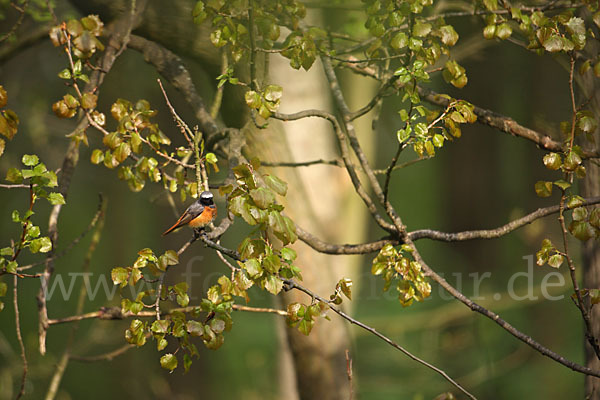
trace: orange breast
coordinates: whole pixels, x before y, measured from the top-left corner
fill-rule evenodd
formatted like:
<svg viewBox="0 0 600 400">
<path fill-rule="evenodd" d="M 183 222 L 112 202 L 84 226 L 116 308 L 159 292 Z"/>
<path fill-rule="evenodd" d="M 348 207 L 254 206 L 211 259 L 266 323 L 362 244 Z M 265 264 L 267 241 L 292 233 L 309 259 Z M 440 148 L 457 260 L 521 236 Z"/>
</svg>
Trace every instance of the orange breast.
<svg viewBox="0 0 600 400">
<path fill-rule="evenodd" d="M 193 228 L 197 228 L 205 226 L 212 221 L 217 214 L 217 210 L 215 206 L 214 208 L 209 207 L 205 207 L 203 211 L 200 215 L 189 222 L 189 226 Z"/>
</svg>

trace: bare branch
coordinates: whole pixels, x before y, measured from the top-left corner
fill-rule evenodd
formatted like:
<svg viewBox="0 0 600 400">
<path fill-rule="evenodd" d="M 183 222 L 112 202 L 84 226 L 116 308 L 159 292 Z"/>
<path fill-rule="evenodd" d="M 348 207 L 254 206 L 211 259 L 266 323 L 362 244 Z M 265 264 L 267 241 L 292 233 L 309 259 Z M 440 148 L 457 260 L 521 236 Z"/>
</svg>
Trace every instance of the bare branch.
<svg viewBox="0 0 600 400">
<path fill-rule="evenodd" d="M 18 302 L 18 276 L 14 274 L 13 279 L 13 302 L 15 315 L 16 333 L 21 353 L 20 353 L 23 364 L 23 373 L 22 373 L 20 389 L 16 397 L 17 400 L 22 397 L 24 393 L 26 377 L 28 372 L 28 364 L 23 340 L 21 332 L 20 320 L 20 316 Z"/>
<path fill-rule="evenodd" d="M 341 167 L 344 167 L 343 161 L 339 160 L 328 160 L 319 159 L 315 160 L 300 162 L 279 162 L 261 161 L 261 165 L 265 166 L 274 167 L 304 167 L 316 165 L 329 165 Z"/>
<path fill-rule="evenodd" d="M 120 306 L 107 308 L 103 307 L 96 311 L 90 312 L 82 314 L 70 316 L 62 318 L 49 320 L 49 325 L 56 325 L 75 322 L 90 319 L 113 320 L 117 320 L 129 318 L 146 317 L 153 317 L 156 315 L 154 311 L 142 311 L 136 314 L 129 312 L 122 313 Z M 235 304 L 231 307 L 235 310 L 240 311 L 260 313 L 270 313 L 282 316 L 287 316 L 287 311 L 270 308 L 258 307 L 252 307 Z M 163 317 L 171 315 L 176 312 L 181 313 L 188 313 L 197 311 L 200 306 L 196 306 L 179 307 L 164 311 L 161 311 L 161 316 Z"/>
<path fill-rule="evenodd" d="M 387 237 L 377 241 L 361 244 L 333 244 L 322 241 L 314 235 L 298 226 L 296 226 L 296 233 L 300 239 L 316 251 L 327 254 L 345 255 L 360 254 L 366 254 L 378 251 L 387 244 L 398 245 L 400 241 L 391 237 Z"/>
<path fill-rule="evenodd" d="M 559 212 L 560 206 L 556 205 L 538 209 L 525 216 L 512 221 L 507 224 L 495 229 L 485 230 L 477 230 L 452 233 L 447 233 L 429 229 L 425 229 L 413 231 L 408 234 L 411 240 L 417 240 L 425 238 L 441 241 L 450 242 L 462 241 L 478 239 L 486 239 L 497 238 L 505 235 L 540 218 Z M 581 206 L 593 205 L 600 203 L 600 197 L 586 198 Z M 571 209 L 574 207 L 565 207 L 565 209 Z"/>
<path fill-rule="evenodd" d="M 82 356 L 78 356 L 70 355 L 70 359 L 75 361 L 84 362 L 110 361 L 111 361 L 118 356 L 135 347 L 137 347 L 133 344 L 126 344 L 110 352 L 103 354 L 95 356 L 87 356 L 89 357 Z"/>
</svg>

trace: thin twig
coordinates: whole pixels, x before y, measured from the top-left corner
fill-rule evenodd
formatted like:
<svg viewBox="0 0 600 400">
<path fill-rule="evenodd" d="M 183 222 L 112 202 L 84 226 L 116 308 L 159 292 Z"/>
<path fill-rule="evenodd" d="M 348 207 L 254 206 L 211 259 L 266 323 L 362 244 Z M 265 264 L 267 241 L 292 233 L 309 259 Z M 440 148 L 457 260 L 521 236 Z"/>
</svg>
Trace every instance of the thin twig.
<svg viewBox="0 0 600 400">
<path fill-rule="evenodd" d="M 25 0 L 23 6 L 19 7 L 15 5 L 13 5 L 14 7 L 20 14 L 17 20 L 10 30 L 4 34 L 0 37 L 0 43 L 1 43 L 8 39 L 11 35 L 15 33 L 18 28 L 22 23 L 24 19 L 28 5 L 29 5 L 29 0 Z"/>
<path fill-rule="evenodd" d="M 210 111 L 210 116 L 214 119 L 216 119 L 219 113 L 221 107 L 223 96 L 224 89 L 225 85 L 219 85 L 217 89 Z M 227 52 L 224 47 L 221 52 L 221 74 L 223 75 L 227 73 L 228 65 L 228 59 Z"/>
<path fill-rule="evenodd" d="M 172 115 L 172 116 L 180 130 L 183 135 L 187 141 L 190 148 L 194 149 L 194 142 L 193 138 L 194 136 L 192 132 L 186 123 L 181 119 L 172 105 L 169 99 L 160 79 L 156 79 L 159 85 L 165 99 L 167 105 Z"/>
<path fill-rule="evenodd" d="M 346 364 L 346 370 L 349 383 L 349 400 L 353 399 L 354 390 L 353 385 L 353 381 L 352 360 L 350 357 L 349 350 L 347 349 L 345 350 Z"/>
<path fill-rule="evenodd" d="M 17 338 L 20 348 L 21 353 L 21 357 L 23 364 L 23 371 L 21 379 L 20 389 L 16 397 L 17 400 L 21 398 L 24 393 L 26 377 L 28 372 L 28 364 L 23 340 L 21 332 L 20 320 L 20 316 L 18 302 L 18 278 L 15 274 L 13 277 L 13 300 L 15 316 L 16 332 Z"/>
<path fill-rule="evenodd" d="M 95 356 L 77 356 L 71 355 L 70 359 L 75 361 L 86 362 L 111 361 L 118 356 L 135 347 L 137 347 L 133 344 L 126 344 L 110 352 L 103 354 Z"/>
<path fill-rule="evenodd" d="M 55 319 L 49 320 L 49 325 L 57 325 L 82 321 L 90 319 L 113 320 L 118 320 L 127 318 L 156 317 L 155 311 L 141 311 L 136 314 L 129 312 L 122 313 L 121 307 L 103 308 L 99 309 L 101 310 Z M 247 312 L 276 314 L 282 316 L 287 316 L 287 311 L 277 309 L 261 307 L 255 307 L 233 304 L 232 307 L 234 310 Z M 176 312 L 187 313 L 195 312 L 199 309 L 200 305 L 195 306 L 179 307 L 161 311 L 161 317 L 165 317 L 171 315 Z"/>
<path fill-rule="evenodd" d="M 344 167 L 343 161 L 339 160 L 332 160 L 316 159 L 318 160 L 313 160 L 301 162 L 279 162 L 261 161 L 261 165 L 271 167 L 304 167 L 316 165 L 329 165 L 341 167 Z"/>
</svg>

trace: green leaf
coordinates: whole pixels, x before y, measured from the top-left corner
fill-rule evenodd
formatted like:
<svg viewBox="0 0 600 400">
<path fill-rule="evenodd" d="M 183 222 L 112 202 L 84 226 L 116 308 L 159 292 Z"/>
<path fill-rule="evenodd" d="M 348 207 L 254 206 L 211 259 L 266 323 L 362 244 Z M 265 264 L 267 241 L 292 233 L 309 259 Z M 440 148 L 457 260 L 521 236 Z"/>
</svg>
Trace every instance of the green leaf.
<svg viewBox="0 0 600 400">
<path fill-rule="evenodd" d="M 563 262 L 563 256 L 559 254 L 554 254 L 548 258 L 548 265 L 549 265 L 554 268 L 559 268 Z"/>
<path fill-rule="evenodd" d="M 552 52 L 557 52 L 563 50 L 565 45 L 562 39 L 559 35 L 554 34 L 549 36 L 549 37 L 542 41 L 542 45 L 547 51 Z"/>
<path fill-rule="evenodd" d="M 512 35 L 512 29 L 510 25 L 505 22 L 500 24 L 496 27 L 495 34 L 499 39 L 504 40 L 508 38 Z"/>
<path fill-rule="evenodd" d="M 265 88 L 264 93 L 264 98 L 268 101 L 272 102 L 276 102 L 280 100 L 282 96 L 282 92 L 283 90 L 281 86 L 275 85 L 269 85 Z"/>
<path fill-rule="evenodd" d="M 498 0 L 483 0 L 484 6 L 490 11 L 494 11 L 498 8 L 497 1 Z"/>
<path fill-rule="evenodd" d="M 265 288 L 271 293 L 275 295 L 279 293 L 282 290 L 283 286 L 283 282 L 281 279 L 274 275 L 270 275 L 266 277 L 265 282 Z"/>
<path fill-rule="evenodd" d="M 586 133 L 592 133 L 596 130 L 597 124 L 596 120 L 590 115 L 583 115 L 578 119 L 577 123 L 577 127 L 582 131 Z"/>
<path fill-rule="evenodd" d="M 432 25 L 419 19 L 417 19 L 414 24 L 412 32 L 413 36 L 420 37 L 424 37 L 428 35 L 431 31 L 432 29 Z"/>
<path fill-rule="evenodd" d="M 582 197 L 577 195 L 572 195 L 574 196 L 569 196 L 567 200 L 566 205 L 569 208 L 574 208 L 583 205 L 585 201 Z"/>
<path fill-rule="evenodd" d="M 189 320 L 186 324 L 186 329 L 189 334 L 193 336 L 202 336 L 204 333 L 204 325 L 201 323 L 197 321 L 193 320 Z"/>
<path fill-rule="evenodd" d="M 152 323 L 151 328 L 152 333 L 165 334 L 169 332 L 170 321 L 168 320 L 162 319 L 164 320 L 156 320 Z"/>
<path fill-rule="evenodd" d="M 495 24 L 488 24 L 490 25 L 486 25 L 483 30 L 483 37 L 488 40 L 489 40 L 493 39 L 496 35 L 496 30 L 497 28 Z"/>
<path fill-rule="evenodd" d="M 47 198 L 50 203 L 50 204 L 54 205 L 65 204 L 65 201 L 63 196 L 61 193 L 51 192 L 53 193 L 49 193 Z"/>
<path fill-rule="evenodd" d="M 82 107 L 87 110 L 95 108 L 97 104 L 97 95 L 90 93 L 87 92 L 82 95 L 81 104 Z"/>
<path fill-rule="evenodd" d="M 46 253 L 52 249 L 52 244 L 51 240 L 47 237 L 40 237 L 40 238 L 32 240 L 30 244 L 30 251 L 33 253 L 37 253 L 38 251 L 42 253 Z"/>
<path fill-rule="evenodd" d="M 123 287 L 127 285 L 128 280 L 129 276 L 129 271 L 126 269 L 121 267 L 117 267 L 112 269 L 111 274 L 111 278 L 113 282 L 114 285 L 121 285 L 121 287 Z"/>
<path fill-rule="evenodd" d="M 184 371 L 185 373 L 189 372 L 189 370 L 192 364 L 192 360 L 189 354 L 185 353 L 183 357 L 184 363 Z"/>
<path fill-rule="evenodd" d="M 580 156 L 575 151 L 571 151 L 567 156 L 565 159 L 563 164 L 566 171 L 574 171 L 582 162 L 582 160 Z"/>
<path fill-rule="evenodd" d="M 262 209 L 267 209 L 271 205 L 275 203 L 275 197 L 274 193 L 270 189 L 259 187 L 260 188 L 250 190 L 249 194 L 252 199 L 257 206 Z"/>
<path fill-rule="evenodd" d="M 594 230 L 590 224 L 584 221 L 572 221 L 569 226 L 569 230 L 573 236 L 582 241 L 586 241 L 595 236 Z"/>
<path fill-rule="evenodd" d="M 207 14 L 205 10 L 203 1 L 197 1 L 195 6 L 192 12 L 193 20 L 194 24 L 199 25 L 204 21 L 208 14 Z"/>
<path fill-rule="evenodd" d="M 562 161 L 560 155 L 554 152 L 546 154 L 543 158 L 543 162 L 546 167 L 547 168 L 551 170 L 556 170 L 560 168 L 562 164 Z"/>
<path fill-rule="evenodd" d="M 385 263 L 381 262 L 374 262 L 371 269 L 371 273 L 374 275 L 381 275 L 386 270 L 387 266 Z"/>
<path fill-rule="evenodd" d="M 248 273 L 249 276 L 253 279 L 255 279 L 261 275 L 263 271 L 259 261 L 254 258 L 252 258 L 247 260 L 243 263 L 244 267 Z"/>
<path fill-rule="evenodd" d="M 67 68 L 64 69 L 58 73 L 58 77 L 62 79 L 71 79 L 71 71 Z"/>
<path fill-rule="evenodd" d="M 6 264 L 5 268 L 7 273 L 15 274 L 17 271 L 18 263 L 15 261 L 10 261 Z"/>
<path fill-rule="evenodd" d="M 265 182 L 268 187 L 276 193 L 282 196 L 285 196 L 287 192 L 287 183 L 282 180 L 274 175 L 267 174 L 263 176 Z"/>
<path fill-rule="evenodd" d="M 211 164 L 217 164 L 218 160 L 215 154 L 213 153 L 207 153 L 205 157 L 206 161 Z"/>
<path fill-rule="evenodd" d="M 281 262 L 278 256 L 277 256 L 273 254 L 266 256 L 263 260 L 262 265 L 264 269 L 271 273 L 276 274 L 278 273 L 281 266 Z"/>
<path fill-rule="evenodd" d="M 568 189 L 571 185 L 570 183 L 565 181 L 561 179 L 561 180 L 554 181 L 553 184 L 562 189 L 563 191 Z"/>
<path fill-rule="evenodd" d="M 444 25 L 439 28 L 439 30 L 441 37 L 441 41 L 447 46 L 454 46 L 458 40 L 459 39 L 459 35 L 451 25 Z"/>
<path fill-rule="evenodd" d="M 247 105 L 252 109 L 257 109 L 261 106 L 261 101 L 260 94 L 255 91 L 250 90 L 245 93 L 245 100 Z"/>
<path fill-rule="evenodd" d="M 339 286 L 342 292 L 349 300 L 352 300 L 351 288 L 353 284 L 352 280 L 348 278 L 342 278 L 338 283 Z"/>
<path fill-rule="evenodd" d="M 94 164 L 98 164 L 104 161 L 104 153 L 102 150 L 98 149 L 94 149 L 91 156 L 91 162 Z"/>
<path fill-rule="evenodd" d="M 6 295 L 7 291 L 7 284 L 5 282 L 1 282 L 0 280 L 0 297 L 2 297 Z"/>
<path fill-rule="evenodd" d="M 286 261 L 293 261 L 296 259 L 297 255 L 296 251 L 290 248 L 285 247 L 280 250 L 282 259 Z"/>
<path fill-rule="evenodd" d="M 302 319 L 298 325 L 298 328 L 300 332 L 307 336 L 309 335 L 311 331 L 314 324 L 314 321 L 311 319 Z"/>
<path fill-rule="evenodd" d="M 177 369 L 178 362 L 177 358 L 172 354 L 171 353 L 167 353 L 160 358 L 160 363 L 161 367 L 170 371 L 173 371 L 176 367 Z"/>
<path fill-rule="evenodd" d="M 588 213 L 587 209 L 583 207 L 578 207 L 572 210 L 572 219 L 575 221 L 584 221 L 587 219 Z"/>
<path fill-rule="evenodd" d="M 390 42 L 390 46 L 395 49 L 401 49 L 407 46 L 408 44 L 408 36 L 403 32 L 399 32 L 392 38 Z"/>
<path fill-rule="evenodd" d="M 461 66 L 454 60 L 448 60 L 445 64 L 442 74 L 446 82 L 448 82 L 458 88 L 462 88 L 466 85 L 468 81 L 467 77 L 465 73 L 465 69 Z"/>
<path fill-rule="evenodd" d="M 551 196 L 552 192 L 552 182 L 544 181 L 538 181 L 534 186 L 535 191 L 538 196 L 541 197 L 547 197 Z"/>
<path fill-rule="evenodd" d="M 12 183 L 18 184 L 22 183 L 23 179 L 23 176 L 21 171 L 13 167 L 8 169 L 6 176 L 6 180 Z"/>
<path fill-rule="evenodd" d="M 167 263 L 165 264 L 171 266 L 173 265 L 177 265 L 179 262 L 179 257 L 176 251 L 172 250 L 168 250 L 160 257 L 164 257 L 164 261 Z M 186 289 L 187 291 L 187 286 Z"/>
<path fill-rule="evenodd" d="M 179 294 L 176 296 L 176 300 L 178 304 L 182 307 L 187 307 L 189 303 L 189 296 L 186 292 L 185 294 L 179 295 Z"/>
<path fill-rule="evenodd" d="M 31 166 L 30 167 L 37 165 L 39 163 L 39 159 L 37 155 L 29 155 L 25 154 L 27 155 L 23 155 L 22 159 L 22 163 L 27 166 Z"/>
</svg>

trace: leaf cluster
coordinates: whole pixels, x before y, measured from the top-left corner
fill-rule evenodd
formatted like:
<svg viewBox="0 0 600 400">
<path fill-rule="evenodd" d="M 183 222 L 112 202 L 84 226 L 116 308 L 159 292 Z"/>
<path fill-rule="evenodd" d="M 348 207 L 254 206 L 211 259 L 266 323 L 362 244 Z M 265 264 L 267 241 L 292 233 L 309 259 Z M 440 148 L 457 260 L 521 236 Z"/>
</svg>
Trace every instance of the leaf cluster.
<svg viewBox="0 0 600 400">
<path fill-rule="evenodd" d="M 97 50 L 104 51 L 104 46 L 98 37 L 102 35 L 104 25 L 97 15 L 89 15 L 78 20 L 72 19 L 58 26 L 51 28 L 49 35 L 54 47 L 63 46 L 70 42 L 72 45 L 73 54 L 80 59 L 89 59 Z"/>
<path fill-rule="evenodd" d="M 223 186 L 219 190 L 222 195 L 227 195 L 227 206 L 229 211 L 236 216 L 241 217 L 248 225 L 257 226 L 262 231 L 268 231 L 273 234 L 285 245 L 293 243 L 297 240 L 295 223 L 288 217 L 282 214 L 284 207 L 276 202 L 276 195 L 284 196 L 287 192 L 287 184 L 276 176 L 269 174 L 261 174 L 256 171 L 260 166 L 260 162 L 256 159 L 250 164 L 241 164 L 233 168 L 236 184 Z"/>
<path fill-rule="evenodd" d="M 371 271 L 373 275 L 381 275 L 385 282 L 383 291 L 388 291 L 392 284 L 396 280 L 396 289 L 398 293 L 398 298 L 403 307 L 411 306 L 413 300 L 422 301 L 431 294 L 431 287 L 426 278 L 418 262 L 413 260 L 411 255 L 412 249 L 406 245 L 402 245 L 399 250 L 395 249 L 391 244 L 387 244 L 381 249 L 379 253 L 373 261 Z"/>
<path fill-rule="evenodd" d="M 3 109 L 6 107 L 8 100 L 8 96 L 6 91 L 2 85 L 0 85 L 0 110 L 0 130 L 0 134 L 10 140 L 14 137 L 18 129 L 19 119 L 17 115 L 13 110 L 9 109 Z M 4 152 L 6 144 L 4 139 L 0 138 L 0 157 Z"/>
<path fill-rule="evenodd" d="M 329 308 L 327 304 L 321 301 L 317 301 L 309 305 L 296 302 L 289 304 L 287 308 L 287 319 L 286 319 L 288 326 L 297 328 L 302 333 L 307 336 L 309 335 L 315 323 L 316 318 L 320 317 L 329 318 L 326 314 Z"/>
</svg>

